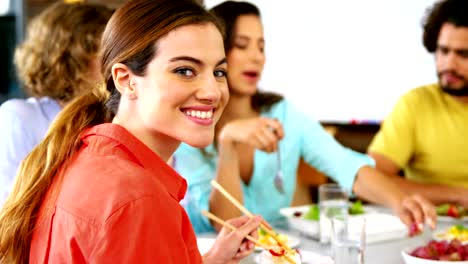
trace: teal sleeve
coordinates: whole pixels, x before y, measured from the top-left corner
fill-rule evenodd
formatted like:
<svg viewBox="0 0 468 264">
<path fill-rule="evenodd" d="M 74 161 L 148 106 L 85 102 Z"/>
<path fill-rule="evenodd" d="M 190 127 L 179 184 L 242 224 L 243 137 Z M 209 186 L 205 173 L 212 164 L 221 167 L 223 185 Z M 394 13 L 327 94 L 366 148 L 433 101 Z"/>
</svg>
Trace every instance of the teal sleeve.
<svg viewBox="0 0 468 264">
<path fill-rule="evenodd" d="M 199 149 L 191 147 L 185 144 L 182 144 L 175 153 L 173 157 L 174 158 L 173 165 L 176 170 L 181 176 L 187 180 L 188 186 L 188 190 L 184 199 L 181 203 L 184 208 L 185 208 L 194 229 L 196 233 L 214 232 L 214 229 L 207 218 L 201 214 L 201 210 L 209 210 L 209 197 L 212 190 L 211 181 L 215 176 L 215 170 L 216 166 L 214 157 L 205 156 Z"/>
</svg>

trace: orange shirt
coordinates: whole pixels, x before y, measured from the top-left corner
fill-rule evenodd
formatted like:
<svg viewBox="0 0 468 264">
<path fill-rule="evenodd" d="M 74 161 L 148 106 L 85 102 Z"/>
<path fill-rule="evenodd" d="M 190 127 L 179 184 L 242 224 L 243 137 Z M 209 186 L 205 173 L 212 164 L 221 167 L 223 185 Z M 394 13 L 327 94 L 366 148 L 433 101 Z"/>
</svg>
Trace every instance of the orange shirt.
<svg viewBox="0 0 468 264">
<path fill-rule="evenodd" d="M 53 203 L 46 209 L 43 205 L 33 233 L 30 254 L 30 263 L 201 263 L 202 259 L 197 247 L 195 234 L 184 210 L 179 204 L 187 189 L 186 181 L 145 145 L 122 127 L 112 124 L 101 124 L 88 130 L 82 137 L 83 145 L 65 172 L 56 201 L 51 201 L 52 194 L 48 194 L 46 200 Z"/>
</svg>

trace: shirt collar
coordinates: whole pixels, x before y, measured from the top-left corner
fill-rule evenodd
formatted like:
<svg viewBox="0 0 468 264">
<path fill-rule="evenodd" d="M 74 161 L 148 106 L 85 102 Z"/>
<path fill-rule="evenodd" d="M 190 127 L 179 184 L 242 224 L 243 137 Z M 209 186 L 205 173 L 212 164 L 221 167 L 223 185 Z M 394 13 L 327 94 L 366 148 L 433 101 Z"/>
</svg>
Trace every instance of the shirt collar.
<svg viewBox="0 0 468 264">
<path fill-rule="evenodd" d="M 100 137 L 105 137 L 115 141 L 125 148 L 127 152 L 133 155 L 141 167 L 149 170 L 166 188 L 169 194 L 178 201 L 182 200 L 185 195 L 187 188 L 187 184 L 184 178 L 183 178 L 153 151 L 123 127 L 119 125 L 110 123 L 104 123 L 93 127 L 86 130 L 82 137 L 82 140 L 91 140 L 89 137 L 95 136 Z"/>
</svg>

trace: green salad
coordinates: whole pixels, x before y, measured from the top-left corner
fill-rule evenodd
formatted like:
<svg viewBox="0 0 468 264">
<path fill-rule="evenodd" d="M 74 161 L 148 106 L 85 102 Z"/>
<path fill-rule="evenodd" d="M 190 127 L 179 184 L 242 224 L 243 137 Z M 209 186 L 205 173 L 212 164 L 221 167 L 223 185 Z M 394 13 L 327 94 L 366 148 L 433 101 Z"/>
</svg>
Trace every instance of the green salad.
<svg viewBox="0 0 468 264">
<path fill-rule="evenodd" d="M 300 217 L 306 220 L 317 221 L 319 221 L 320 217 L 320 210 L 318 205 L 316 204 L 310 206 L 308 211 L 304 213 L 297 212 L 293 214 L 297 217 Z M 351 215 L 355 215 L 364 214 L 365 212 L 364 207 L 362 203 L 362 201 L 358 200 L 357 202 L 351 203 L 349 208 L 348 209 L 348 213 Z"/>
<path fill-rule="evenodd" d="M 318 205 L 311 205 L 308 211 L 304 214 L 302 218 L 307 220 L 318 221 L 320 218 L 320 210 Z"/>
<path fill-rule="evenodd" d="M 363 201 L 357 200 L 356 202 L 352 203 L 348 210 L 348 213 L 351 215 L 356 215 L 363 214 L 365 213 L 364 208 L 362 202 Z"/>
<path fill-rule="evenodd" d="M 468 216 L 468 209 L 465 208 L 459 205 L 451 204 L 445 203 L 447 204 L 442 204 L 436 207 L 436 209 L 437 215 L 442 216 L 446 216 L 454 218 L 459 218 L 463 217 Z"/>
</svg>

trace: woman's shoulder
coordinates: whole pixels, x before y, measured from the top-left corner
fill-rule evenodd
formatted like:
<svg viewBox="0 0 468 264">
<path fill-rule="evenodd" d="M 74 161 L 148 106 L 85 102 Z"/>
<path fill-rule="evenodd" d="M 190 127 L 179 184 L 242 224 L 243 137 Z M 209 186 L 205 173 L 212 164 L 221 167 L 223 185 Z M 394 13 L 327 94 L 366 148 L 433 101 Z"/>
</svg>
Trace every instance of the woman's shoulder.
<svg viewBox="0 0 468 264">
<path fill-rule="evenodd" d="M 274 117 L 283 116 L 283 113 L 287 110 L 288 104 L 285 98 L 282 99 L 267 107 L 263 107 L 261 113 L 261 115 L 269 117 Z"/>
<path fill-rule="evenodd" d="M 56 114 L 60 111 L 60 105 L 56 101 L 46 97 L 42 98 L 34 98 L 33 97 L 26 99 L 11 99 L 3 103 L 0 107 L 0 114 L 2 117 L 2 119 L 7 118 L 13 118 L 20 122 L 30 123 L 34 124 L 43 120 L 50 120 L 54 118 Z"/>
<path fill-rule="evenodd" d="M 0 113 L 2 116 L 6 116 L 25 115 L 32 111 L 32 107 L 27 102 L 27 100 L 23 99 L 11 99 L 6 101 L 1 105 L 0 106 Z"/>
<path fill-rule="evenodd" d="M 61 206 L 78 215 L 86 216 L 90 219 L 97 215 L 109 216 L 119 208 L 145 198 L 156 201 L 167 197 L 164 185 L 158 179 L 158 175 L 163 171 L 151 171 L 126 158 L 123 158 L 118 155 L 95 155 L 81 151 L 78 155 L 68 166 L 62 183 L 60 199 L 56 202 Z M 89 206 L 81 206 L 83 205 L 93 205 L 95 210 L 91 212 Z"/>
<path fill-rule="evenodd" d="M 263 111 L 263 113 L 268 114 L 268 113 L 278 115 L 293 114 L 302 113 L 296 105 L 291 101 L 285 98 L 284 98 L 270 106 L 266 111 Z"/>
<path fill-rule="evenodd" d="M 279 120 L 284 124 L 288 126 L 295 126 L 300 125 L 305 123 L 303 122 L 309 122 L 315 123 L 317 122 L 314 118 L 306 114 L 291 101 L 287 99 L 283 98 L 283 99 L 274 104 L 268 111 L 262 113 L 262 115 L 271 118 L 275 118 Z"/>
</svg>

